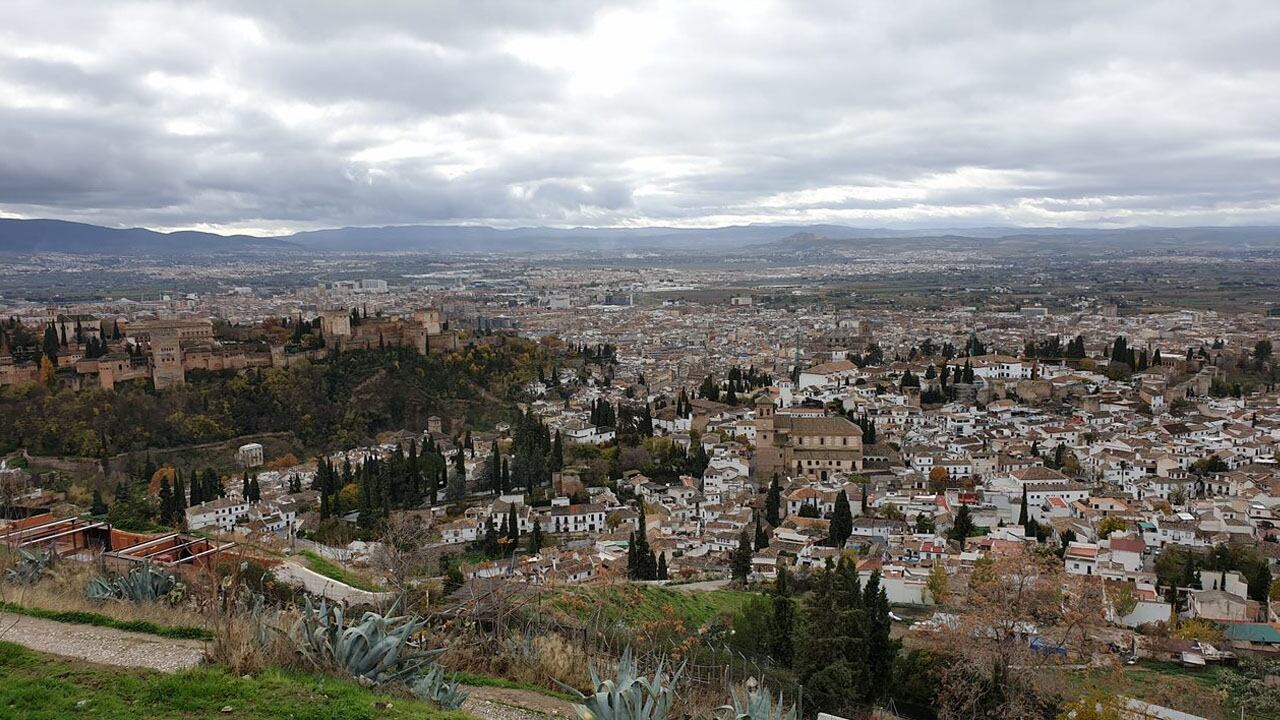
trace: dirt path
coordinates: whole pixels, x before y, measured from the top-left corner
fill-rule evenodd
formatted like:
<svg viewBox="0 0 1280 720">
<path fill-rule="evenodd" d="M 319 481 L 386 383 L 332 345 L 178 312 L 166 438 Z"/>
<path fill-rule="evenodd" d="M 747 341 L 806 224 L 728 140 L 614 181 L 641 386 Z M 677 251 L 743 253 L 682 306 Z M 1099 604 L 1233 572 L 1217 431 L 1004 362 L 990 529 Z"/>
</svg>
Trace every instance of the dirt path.
<svg viewBox="0 0 1280 720">
<path fill-rule="evenodd" d="M 195 667 L 204 661 L 204 641 L 168 638 L 95 626 L 66 623 L 0 612 L 0 640 L 15 643 L 39 652 L 113 666 L 172 672 Z M 531 691 L 491 687 L 467 686 L 470 696 L 463 709 L 481 720 L 544 720 L 548 718 L 575 718 L 572 703 Z"/>
<path fill-rule="evenodd" d="M 193 667 L 204 661 L 204 641 L 167 638 L 88 625 L 71 624 L 0 612 L 0 640 L 11 642 L 40 652 L 92 662 L 123 667 L 142 668 L 171 672 Z"/>
<path fill-rule="evenodd" d="M 463 709 L 487 720 L 525 720 L 548 717 L 561 718 L 574 718 L 576 714 L 570 702 L 531 691 L 505 688 L 468 686 L 467 690 L 471 693 Z"/>
</svg>

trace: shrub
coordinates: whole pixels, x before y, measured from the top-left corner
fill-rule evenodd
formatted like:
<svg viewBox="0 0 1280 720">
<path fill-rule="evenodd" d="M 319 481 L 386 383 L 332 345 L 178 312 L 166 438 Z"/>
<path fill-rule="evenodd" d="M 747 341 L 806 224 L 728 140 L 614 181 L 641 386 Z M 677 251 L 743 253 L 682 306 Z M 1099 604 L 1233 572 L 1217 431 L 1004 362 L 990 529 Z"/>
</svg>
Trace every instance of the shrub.
<svg viewBox="0 0 1280 720">
<path fill-rule="evenodd" d="M 651 678 L 640 674 L 629 646 L 619 661 L 615 679 L 601 679 L 593 669 L 590 674 L 595 692 L 589 696 L 565 685 L 581 701 L 574 705 L 579 720 L 666 720 L 675 700 L 675 686 L 682 672 L 683 666 L 672 675 L 668 675 L 660 663 Z"/>
<path fill-rule="evenodd" d="M 14 567 L 7 570 L 6 577 L 10 583 L 22 585 L 31 585 L 37 583 L 49 571 L 56 559 L 56 554 L 51 550 L 34 553 L 20 548 L 18 562 Z"/>
<path fill-rule="evenodd" d="M 451 681 L 446 681 L 444 677 L 444 670 L 437 664 L 433 663 L 427 673 L 418 677 L 415 681 L 410 684 L 410 688 L 415 695 L 421 699 L 433 702 L 443 709 L 448 710 L 455 710 L 461 708 L 469 696 L 469 692 L 461 690 L 461 684 L 456 673 Z"/>
<path fill-rule="evenodd" d="M 129 601 L 137 603 L 153 602 L 166 597 L 173 605 L 180 599 L 184 588 L 173 575 L 161 572 L 153 568 L 149 562 L 144 562 L 130 570 L 127 574 L 114 577 L 99 576 L 91 579 L 85 590 L 85 594 L 88 598 L 99 601 L 114 600 Z"/>
<path fill-rule="evenodd" d="M 325 600 L 317 607 L 312 605 L 309 596 L 294 629 L 295 644 L 300 653 L 315 665 L 343 671 L 365 682 L 377 684 L 409 677 L 438 656 L 440 651 L 421 651 L 410 645 L 409 638 L 426 624 L 421 618 L 406 616 L 389 616 L 366 611 L 359 623 L 348 623 L 342 606 L 329 606 Z"/>
</svg>

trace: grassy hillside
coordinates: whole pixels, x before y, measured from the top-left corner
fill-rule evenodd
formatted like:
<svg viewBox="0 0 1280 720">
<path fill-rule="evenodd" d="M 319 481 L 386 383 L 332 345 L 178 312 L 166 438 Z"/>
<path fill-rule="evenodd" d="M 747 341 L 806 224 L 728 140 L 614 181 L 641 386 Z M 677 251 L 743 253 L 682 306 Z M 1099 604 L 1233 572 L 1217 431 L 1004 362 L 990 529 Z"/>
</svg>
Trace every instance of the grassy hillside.
<svg viewBox="0 0 1280 720">
<path fill-rule="evenodd" d="M 225 717 L 240 720 L 262 720 L 284 718 L 323 720 L 396 720 L 413 718 L 427 720 L 466 720 L 469 716 L 459 712 L 443 712 L 430 705 L 410 699 L 377 694 L 348 681 L 328 677 L 270 670 L 257 676 L 242 678 L 217 668 L 203 668 L 169 675 L 148 671 L 122 669 L 64 660 L 36 653 L 10 643 L 0 642 L 0 719 L 51 720 L 72 717 L 106 720 L 136 720 Z"/>
<path fill-rule="evenodd" d="M 728 590 L 698 591 L 634 584 L 564 589 L 550 602 L 551 606 L 568 620 L 587 621 L 599 616 L 602 621 L 638 627 L 647 623 L 679 621 L 688 629 L 700 627 L 717 616 L 735 613 L 754 593 Z"/>
</svg>

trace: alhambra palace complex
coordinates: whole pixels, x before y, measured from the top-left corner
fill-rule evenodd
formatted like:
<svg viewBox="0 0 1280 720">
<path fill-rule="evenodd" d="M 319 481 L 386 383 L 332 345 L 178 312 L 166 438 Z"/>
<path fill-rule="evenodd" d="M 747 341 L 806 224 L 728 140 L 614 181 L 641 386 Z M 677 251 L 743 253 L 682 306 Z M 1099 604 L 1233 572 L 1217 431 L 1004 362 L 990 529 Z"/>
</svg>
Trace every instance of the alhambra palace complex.
<svg viewBox="0 0 1280 720">
<path fill-rule="evenodd" d="M 187 373 L 193 370 L 216 371 L 261 367 L 284 367 L 304 359 L 316 359 L 343 350 L 385 347 L 411 347 L 421 354 L 452 351 L 459 343 L 440 309 L 424 308 L 403 316 L 364 317 L 355 325 L 347 309 L 323 310 L 319 315 L 323 347 L 295 350 L 283 344 L 260 342 L 223 342 L 216 337 L 213 321 L 206 319 L 158 319 L 130 322 L 125 318 L 50 313 L 39 329 L 41 333 L 51 324 L 64 342 L 57 355 L 58 381 L 76 388 L 87 387 L 95 381 L 100 388 L 111 389 L 119 382 L 150 378 L 158 390 L 185 383 Z M 15 357 L 8 348 L 0 347 L 0 386 L 36 382 L 40 379 L 39 357 L 29 358 Z M 107 351 L 96 358 L 85 357 L 90 342 L 105 343 Z"/>
</svg>

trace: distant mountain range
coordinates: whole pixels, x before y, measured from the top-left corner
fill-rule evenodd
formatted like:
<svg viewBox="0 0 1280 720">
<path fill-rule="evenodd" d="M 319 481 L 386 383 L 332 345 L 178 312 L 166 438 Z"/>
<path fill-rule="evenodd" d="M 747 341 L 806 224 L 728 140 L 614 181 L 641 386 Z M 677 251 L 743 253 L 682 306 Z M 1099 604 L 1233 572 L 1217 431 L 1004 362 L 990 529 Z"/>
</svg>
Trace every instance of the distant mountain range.
<svg viewBox="0 0 1280 720">
<path fill-rule="evenodd" d="M 211 233 L 188 231 L 163 233 L 141 228 L 119 229 L 66 221 L 36 219 L 30 220 L 0 219 L 0 253 L 31 254 L 50 253 L 118 255 L 201 255 L 259 250 L 302 250 L 301 246 L 276 238 L 263 238 L 246 235 L 225 236 Z"/>
<path fill-rule="evenodd" d="M 880 245 L 914 239 L 934 241 L 960 239 L 975 244 L 1052 245 L 1084 243 L 1096 247 L 1191 247 L 1238 249 L 1256 244 L 1266 248 L 1280 246 L 1280 227 L 1222 227 L 1097 229 L 990 227 L 899 230 L 849 227 L 837 225 L 752 225 L 711 228 L 531 228 L 499 229 L 482 226 L 427 225 L 341 228 L 302 232 L 283 237 L 229 236 L 193 231 L 165 233 L 139 228 L 119 229 L 65 221 L 0 219 L 0 253 L 29 255 L 43 253 L 125 255 L 199 256 L 251 252 L 381 252 L 498 253 L 653 250 L 794 252 L 819 251 L 870 243 Z"/>
</svg>

